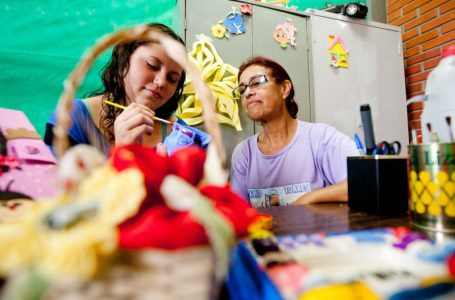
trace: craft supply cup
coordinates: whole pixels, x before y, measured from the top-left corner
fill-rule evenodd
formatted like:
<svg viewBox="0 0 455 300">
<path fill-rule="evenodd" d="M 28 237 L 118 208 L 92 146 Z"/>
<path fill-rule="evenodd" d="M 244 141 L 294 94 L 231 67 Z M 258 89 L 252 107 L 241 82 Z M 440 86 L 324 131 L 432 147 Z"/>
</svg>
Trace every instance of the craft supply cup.
<svg viewBox="0 0 455 300">
<path fill-rule="evenodd" d="M 405 214 L 408 210 L 408 171 L 407 167 L 408 163 L 407 157 L 395 155 L 366 155 L 366 156 L 347 157 L 348 179 L 348 204 L 351 209 L 381 215 L 398 215 Z"/>
<path fill-rule="evenodd" d="M 455 151 L 455 143 L 449 143 L 441 144 L 435 143 L 430 144 L 410 145 L 409 149 L 410 155 L 410 172 L 409 176 L 410 184 L 410 197 L 409 202 L 411 221 L 415 226 L 426 230 L 448 233 L 455 233 L 455 161 L 454 157 Z"/>
</svg>

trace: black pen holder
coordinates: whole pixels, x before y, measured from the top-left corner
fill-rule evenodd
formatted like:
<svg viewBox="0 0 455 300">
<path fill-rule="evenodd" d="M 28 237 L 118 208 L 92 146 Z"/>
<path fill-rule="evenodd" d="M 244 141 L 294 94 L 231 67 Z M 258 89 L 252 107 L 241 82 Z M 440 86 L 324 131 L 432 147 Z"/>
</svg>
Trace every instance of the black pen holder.
<svg viewBox="0 0 455 300">
<path fill-rule="evenodd" d="M 394 155 L 369 155 L 365 156 L 347 157 L 348 179 L 348 204 L 351 209 L 381 215 L 397 215 L 406 213 L 408 209 L 408 196 L 409 192 L 408 181 L 408 161 L 406 157 Z"/>
</svg>

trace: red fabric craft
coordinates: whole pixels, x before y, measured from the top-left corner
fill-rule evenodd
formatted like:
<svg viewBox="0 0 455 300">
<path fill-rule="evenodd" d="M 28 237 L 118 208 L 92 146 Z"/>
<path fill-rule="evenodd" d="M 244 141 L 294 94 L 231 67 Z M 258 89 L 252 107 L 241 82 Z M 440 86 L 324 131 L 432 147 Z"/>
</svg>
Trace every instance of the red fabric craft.
<svg viewBox="0 0 455 300">
<path fill-rule="evenodd" d="M 259 215 L 255 209 L 251 207 L 249 203 L 232 191 L 229 185 L 224 186 L 226 187 L 210 186 L 204 186 L 200 189 L 200 193 L 213 200 L 216 208 L 228 219 L 229 219 L 234 227 L 237 236 L 244 236 L 248 234 L 247 229 L 250 224 L 256 220 Z"/>
<path fill-rule="evenodd" d="M 204 171 L 204 164 L 206 157 L 206 152 L 201 148 L 197 146 L 188 146 L 190 147 L 181 148 L 175 151 L 170 157 L 172 161 L 176 168 L 176 175 L 184 179 L 193 185 L 197 185 L 203 177 Z"/>
<path fill-rule="evenodd" d="M 165 176 L 171 174 L 177 175 L 196 186 L 203 177 L 205 156 L 205 151 L 195 145 L 179 149 L 169 157 L 162 157 L 157 154 L 154 149 L 136 145 L 116 147 L 112 152 L 111 162 L 116 169 L 120 171 L 132 167 L 137 168 L 144 174 L 147 191 L 147 196 L 145 202 L 139 213 L 119 226 L 119 244 L 121 248 L 128 249 L 154 248 L 175 249 L 208 243 L 208 239 L 203 227 L 195 221 L 189 212 L 177 212 L 166 206 L 160 193 L 159 188 Z M 205 186 L 199 191 L 214 202 L 215 208 L 229 220 L 234 228 L 237 235 L 242 236 L 247 234 L 247 227 L 257 218 L 257 212 L 244 200 L 230 189 L 229 184 L 224 187 L 212 186 Z"/>
<path fill-rule="evenodd" d="M 153 248 L 174 249 L 188 247 L 193 245 L 204 244 L 208 242 L 207 237 L 202 226 L 196 223 L 188 212 L 177 212 L 162 204 L 149 208 L 131 222 L 121 224 L 119 228 L 119 246 L 124 249 L 134 249 Z"/>
<path fill-rule="evenodd" d="M 447 265 L 449 273 L 452 277 L 453 278 L 455 278 L 455 253 L 454 253 L 450 255 L 447 261 Z"/>
<path fill-rule="evenodd" d="M 143 205 L 146 207 L 154 204 L 165 203 L 159 192 L 159 188 L 165 176 L 172 174 L 176 174 L 176 168 L 169 157 L 163 157 L 157 154 L 155 148 L 145 147 L 138 144 L 132 144 L 113 148 L 111 155 L 111 163 L 116 170 L 121 171 L 128 168 L 136 168 L 140 170 L 144 176 L 147 195 Z"/>
</svg>

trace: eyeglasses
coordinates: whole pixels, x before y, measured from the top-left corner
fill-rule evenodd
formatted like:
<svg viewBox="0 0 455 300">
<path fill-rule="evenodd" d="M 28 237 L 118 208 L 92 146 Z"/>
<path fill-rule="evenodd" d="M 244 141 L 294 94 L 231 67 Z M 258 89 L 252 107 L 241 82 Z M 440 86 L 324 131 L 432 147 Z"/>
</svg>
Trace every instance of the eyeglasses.
<svg viewBox="0 0 455 300">
<path fill-rule="evenodd" d="M 232 91 L 232 96 L 233 94 L 234 99 L 238 99 L 244 96 L 244 94 L 247 88 L 250 87 L 250 89 L 255 89 L 259 87 L 268 82 L 271 78 L 271 77 L 262 74 L 260 75 L 256 75 L 251 78 L 250 79 L 248 84 L 244 84 L 240 85 Z"/>
</svg>

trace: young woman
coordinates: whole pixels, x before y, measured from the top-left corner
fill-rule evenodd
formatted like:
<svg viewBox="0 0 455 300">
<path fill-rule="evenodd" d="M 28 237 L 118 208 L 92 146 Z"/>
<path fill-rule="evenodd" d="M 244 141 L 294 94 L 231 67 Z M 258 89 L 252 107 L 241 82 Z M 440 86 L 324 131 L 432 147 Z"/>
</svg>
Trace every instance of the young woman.
<svg viewBox="0 0 455 300">
<path fill-rule="evenodd" d="M 102 76 L 103 87 L 98 91 L 92 93 L 90 98 L 82 99 L 75 99 L 72 117 L 72 125 L 69 132 L 70 145 L 83 144 L 92 144 L 106 154 L 112 145 L 138 143 L 153 147 L 158 146 L 159 150 L 165 152 L 161 142 L 173 131 L 173 126 L 159 121 L 153 121 L 152 117 L 155 116 L 173 122 L 179 121 L 172 113 L 176 110 L 178 101 L 181 95 L 185 79 L 185 74 L 180 65 L 170 58 L 161 44 L 148 41 L 135 41 L 116 44 L 113 50 L 111 58 L 105 67 Z M 53 138 L 53 128 L 56 123 L 55 111 L 46 124 L 45 143 L 51 146 Z M 153 29 L 158 30 L 183 44 L 183 40 L 167 26 L 156 23 L 148 25 Z M 126 106 L 124 110 L 106 104 L 105 100 Z M 198 136 L 199 140 L 206 138 Z M 199 132 L 195 135 L 203 134 Z"/>
<path fill-rule="evenodd" d="M 254 57 L 239 67 L 239 86 L 234 92 L 240 97 L 242 105 L 251 120 L 258 122 L 263 126 L 262 131 L 239 144 L 233 152 L 231 166 L 231 186 L 255 207 L 337 201 L 347 201 L 347 156 L 357 155 L 356 145 L 351 139 L 328 125 L 303 122 L 296 119 L 298 108 L 294 98 L 294 87 L 290 77 L 283 67 L 272 60 L 262 57 Z"/>
</svg>

